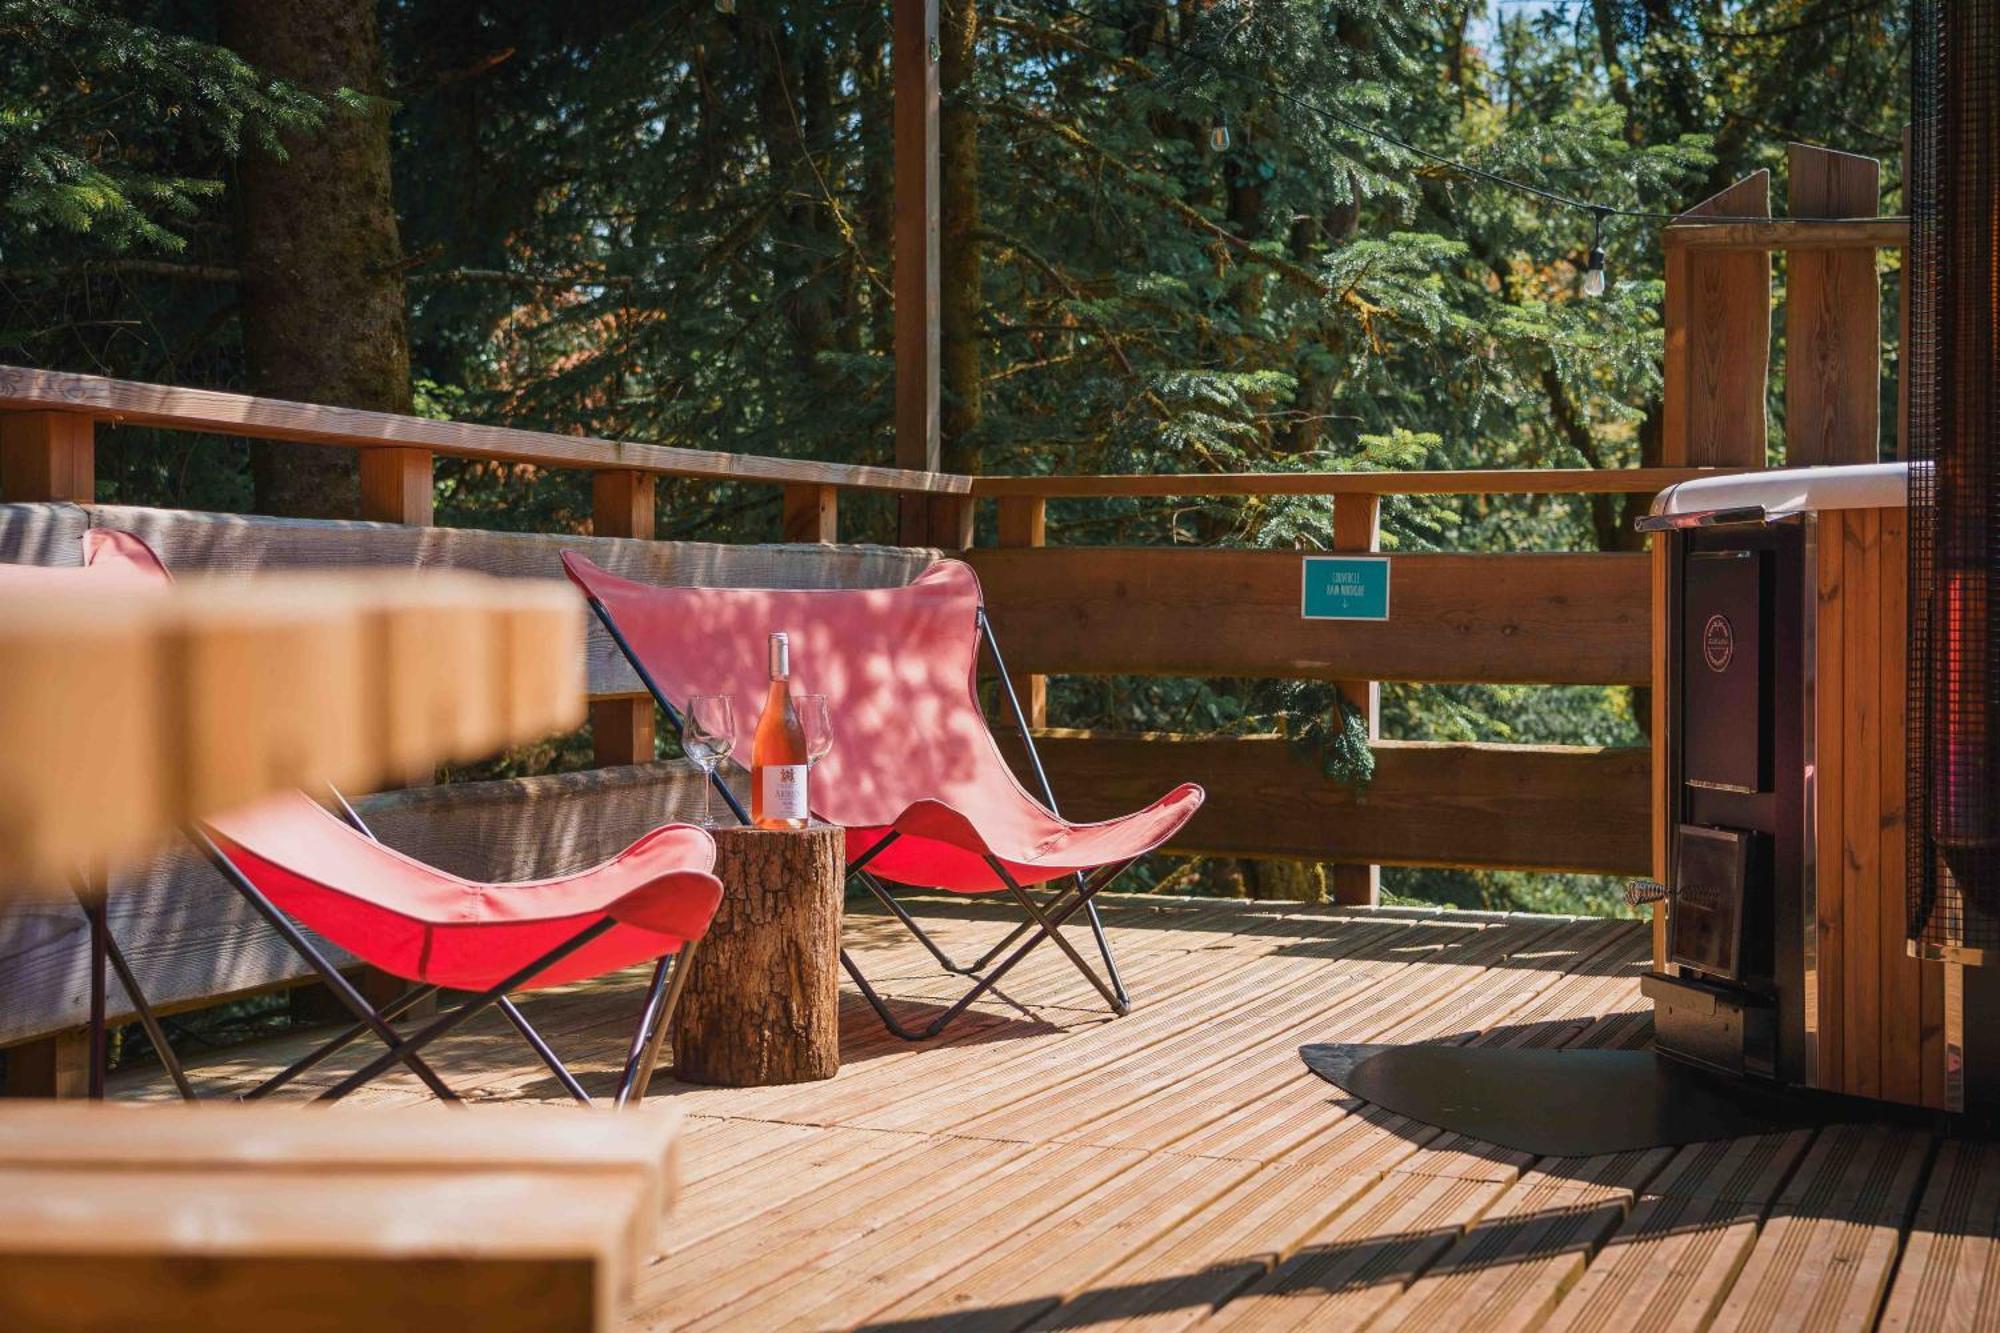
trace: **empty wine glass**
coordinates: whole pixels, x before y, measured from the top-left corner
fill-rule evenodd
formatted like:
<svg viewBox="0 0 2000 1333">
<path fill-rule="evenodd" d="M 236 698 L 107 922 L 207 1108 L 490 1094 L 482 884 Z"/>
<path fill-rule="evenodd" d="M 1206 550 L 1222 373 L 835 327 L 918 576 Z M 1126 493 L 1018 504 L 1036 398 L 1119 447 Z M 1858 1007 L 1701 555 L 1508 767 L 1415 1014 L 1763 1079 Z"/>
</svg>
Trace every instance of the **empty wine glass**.
<svg viewBox="0 0 2000 1333">
<path fill-rule="evenodd" d="M 806 737 L 808 764 L 815 765 L 834 747 L 827 698 L 822 694 L 804 694 L 797 698 L 796 705 L 801 725 Z"/>
<path fill-rule="evenodd" d="M 681 736 L 683 752 L 701 770 L 704 780 L 704 809 L 700 825 L 705 828 L 714 828 L 713 793 L 715 769 L 733 748 L 734 724 L 731 696 L 724 694 L 691 696 L 684 716 Z"/>
</svg>

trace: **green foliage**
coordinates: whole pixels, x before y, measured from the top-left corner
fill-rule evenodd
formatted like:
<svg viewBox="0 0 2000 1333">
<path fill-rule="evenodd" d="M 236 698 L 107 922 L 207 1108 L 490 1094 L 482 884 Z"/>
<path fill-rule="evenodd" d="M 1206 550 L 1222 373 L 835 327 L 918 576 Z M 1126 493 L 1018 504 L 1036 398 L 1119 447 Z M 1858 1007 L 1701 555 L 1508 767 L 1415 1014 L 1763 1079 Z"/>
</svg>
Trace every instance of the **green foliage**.
<svg viewBox="0 0 2000 1333">
<path fill-rule="evenodd" d="M 1737 0 L 1721 6 L 1590 0 L 1544 8 L 1426 0 L 980 0 L 972 75 L 946 92 L 948 113 L 976 117 L 978 287 L 967 330 L 978 373 L 953 455 L 996 473 L 1625 467 L 1658 457 L 1662 270 L 1654 220 L 1609 219 L 1610 291 L 1593 301 L 1577 293 L 1593 221 L 1356 129 L 1608 206 L 1672 213 L 1760 167 L 1780 167 L 1787 138 L 1894 158 L 1903 115 L 1904 9 L 1888 0 Z M 887 10 L 878 0 L 771 0 L 722 12 L 712 0 L 383 0 L 382 32 L 394 96 L 394 166 L 421 412 L 685 446 L 878 464 L 892 460 L 892 152 Z M 351 97 L 276 85 L 212 44 L 212 0 L 0 0 L 0 352 L 6 359 L 227 387 L 241 379 L 225 186 L 234 154 L 273 150 Z M 1344 782 L 1366 781 L 1366 740 L 1325 683 L 1063 678 L 1051 683 L 1058 725 L 1244 734 L 1281 728 Z M 1643 733 L 1625 689 L 1388 686 L 1381 728 L 1391 738 L 1632 745 Z M 1382 506 L 1382 544 L 1392 551 L 1627 549 L 1633 540 L 1622 497 L 1399 497 Z M 1325 499 L 1056 501 L 1049 531 L 1060 542 L 1324 550 L 1332 538 Z M 523 530 L 581 530 L 590 508 L 580 475 L 441 462 L 439 521 Z M 104 457 L 106 497 L 241 507 L 241 444 L 123 433 Z M 1606 886 L 1574 877 L 1392 871 L 1391 890 L 1486 906 L 1611 906 Z M 662 535 L 767 541 L 778 523 L 770 489 L 661 485 Z M 889 539 L 895 510 L 877 497 L 848 497 L 841 524 L 851 540 Z M 1147 869 L 1177 889 L 1242 890 L 1243 866 Z"/>
<path fill-rule="evenodd" d="M 312 130 L 326 113 L 324 103 L 304 91 L 264 78 L 227 48 L 132 21 L 129 6 L 112 6 L 93 0 L 0 0 L 0 42 L 13 56 L 0 65 L 0 185 L 4 190 L 0 259 L 17 263 L 16 247 L 50 235 L 86 240 L 105 254 L 138 249 L 177 254 L 186 249 L 188 230 L 224 188 L 219 173 L 192 174 L 161 169 L 133 143 L 178 138 L 219 162 L 251 146 L 282 155 L 282 133 Z"/>
</svg>

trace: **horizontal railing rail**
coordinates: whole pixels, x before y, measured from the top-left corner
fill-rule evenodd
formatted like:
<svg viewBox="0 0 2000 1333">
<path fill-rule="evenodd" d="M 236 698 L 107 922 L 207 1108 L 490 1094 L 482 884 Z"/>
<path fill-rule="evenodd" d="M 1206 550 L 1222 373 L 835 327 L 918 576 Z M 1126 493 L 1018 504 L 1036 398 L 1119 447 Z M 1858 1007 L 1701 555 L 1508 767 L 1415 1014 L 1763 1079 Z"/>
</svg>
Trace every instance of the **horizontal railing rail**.
<svg viewBox="0 0 2000 1333">
<path fill-rule="evenodd" d="M 62 411 L 112 423 L 361 449 L 408 448 L 460 457 L 570 469 L 605 469 L 720 481 L 749 481 L 912 493 L 962 495 L 970 492 L 970 478 L 949 474 L 746 455 L 595 438 L 302 403 L 193 388 L 170 387 L 97 376 L 0 366 L 0 410 Z"/>
<path fill-rule="evenodd" d="M 1242 496 L 1322 496 L 1620 494 L 1653 494 L 1679 482 L 1734 473 L 1745 469 L 1648 467 L 1591 469 L 1498 469 L 1442 471 L 1356 471 L 1312 473 L 1178 474 L 1094 474 L 1035 476 L 979 476 L 969 479 L 973 498 L 1160 498 Z"/>
</svg>

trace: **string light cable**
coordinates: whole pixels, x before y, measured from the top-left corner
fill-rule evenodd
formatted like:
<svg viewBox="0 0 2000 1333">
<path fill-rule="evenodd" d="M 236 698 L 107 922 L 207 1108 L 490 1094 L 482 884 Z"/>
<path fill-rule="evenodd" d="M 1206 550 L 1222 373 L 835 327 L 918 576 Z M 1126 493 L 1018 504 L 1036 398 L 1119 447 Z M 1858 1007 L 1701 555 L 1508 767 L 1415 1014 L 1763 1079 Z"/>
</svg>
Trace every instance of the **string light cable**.
<svg viewBox="0 0 2000 1333">
<path fill-rule="evenodd" d="M 1671 213 L 1606 204 L 1508 176 L 1420 146 L 1366 122 L 1224 65 L 1206 52 L 1163 37 L 1158 45 L 1169 57 L 1198 63 L 1217 74 L 1385 145 L 1461 175 L 1552 205 L 1591 215 L 1594 232 L 1583 283 L 1585 295 L 1600 296 L 1605 289 L 1604 227 L 1608 219 L 1619 218 L 1670 223 L 1695 222 L 1710 224 L 1768 224 L 1774 220 L 1768 216 Z M 1129 36 L 1126 26 L 1061 0 L 1038 0 L 1049 17 L 1075 19 Z M 1794 224 L 1838 225 L 1877 220 L 1873 217 L 1799 218 L 1786 219 Z M 1219 122 L 1211 134 L 1211 144 L 1226 147 L 1230 140 L 1226 125 Z"/>
</svg>

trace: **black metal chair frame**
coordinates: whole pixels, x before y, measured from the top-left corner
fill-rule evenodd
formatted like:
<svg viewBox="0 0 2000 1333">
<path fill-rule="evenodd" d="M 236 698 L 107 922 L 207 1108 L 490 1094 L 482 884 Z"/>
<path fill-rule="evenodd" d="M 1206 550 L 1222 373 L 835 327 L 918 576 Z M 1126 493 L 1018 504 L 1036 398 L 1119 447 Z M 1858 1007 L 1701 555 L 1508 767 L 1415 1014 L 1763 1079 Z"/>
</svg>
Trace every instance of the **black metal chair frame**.
<svg viewBox="0 0 2000 1333">
<path fill-rule="evenodd" d="M 440 992 L 438 985 L 418 984 L 377 1009 L 309 938 L 224 854 L 207 832 L 196 827 L 188 836 L 215 868 L 355 1016 L 355 1023 L 239 1098 L 252 1101 L 267 1096 L 368 1033 L 376 1036 L 387 1049 L 317 1097 L 319 1101 L 336 1101 L 400 1064 L 406 1067 L 441 1101 L 458 1104 L 462 1100 L 421 1056 L 423 1049 L 489 1008 L 498 1009 L 577 1103 L 590 1106 L 592 1098 L 509 997 L 509 993 L 613 927 L 610 918 L 600 919 L 484 991 L 475 994 L 406 1037 L 390 1025 L 410 1009 Z M 198 1098 L 142 989 L 108 928 L 102 886 L 79 878 L 76 894 L 90 925 L 91 985 L 89 1096 L 102 1099 L 107 1051 L 107 962 L 115 969 L 139 1020 L 184 1100 Z M 676 953 L 662 956 L 656 964 L 615 1095 L 619 1108 L 645 1097 L 698 941 L 687 941 Z M 344 821 L 372 841 L 376 837 L 338 790 L 331 791 Z"/>
<path fill-rule="evenodd" d="M 1101 995 L 1116 1016 L 1125 1016 L 1132 1007 L 1094 900 L 1132 864 L 1131 859 L 1105 866 L 1087 875 L 1077 871 L 1068 885 L 1038 902 L 994 856 L 984 858 L 1026 918 L 970 965 L 954 961 L 866 865 L 900 836 L 893 832 L 846 865 L 849 882 L 859 882 L 928 949 L 945 971 L 974 979 L 973 987 L 921 1029 L 903 1026 L 862 972 L 851 953 L 843 947 L 839 961 L 889 1032 L 901 1039 L 914 1042 L 937 1037 L 1045 939 L 1052 940 Z M 983 645 L 989 654 L 1048 809 L 1059 816 L 1054 795 L 1024 711 L 983 605 L 975 614 Z M 682 718 L 597 597 L 587 597 L 591 609 L 677 733 L 684 727 Z M 1080 911 L 1086 914 L 1107 974 L 1101 978 L 1059 929 Z M 749 825 L 751 816 L 713 768 L 706 777 L 741 824 Z M 1001 960 L 1001 955 L 1029 932 L 1033 935 Z"/>
</svg>

